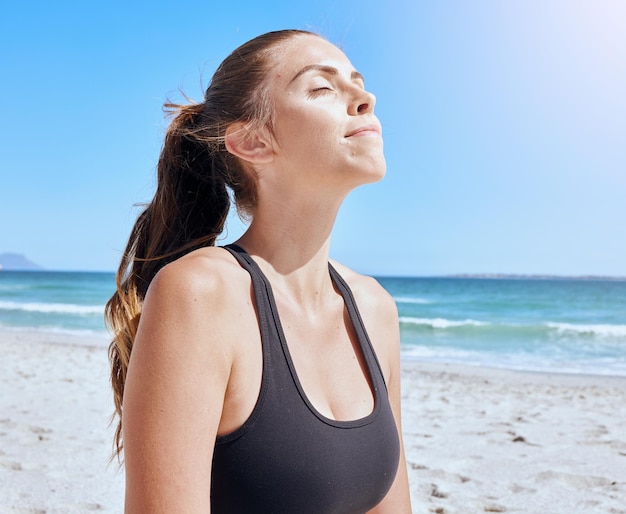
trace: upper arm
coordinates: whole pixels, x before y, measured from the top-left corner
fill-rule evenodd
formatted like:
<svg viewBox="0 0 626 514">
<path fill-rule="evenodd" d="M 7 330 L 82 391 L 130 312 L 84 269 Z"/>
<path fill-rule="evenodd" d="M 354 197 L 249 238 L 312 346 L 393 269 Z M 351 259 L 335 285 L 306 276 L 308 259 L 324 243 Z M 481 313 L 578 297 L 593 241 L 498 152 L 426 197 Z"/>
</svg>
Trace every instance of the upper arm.
<svg viewBox="0 0 626 514">
<path fill-rule="evenodd" d="M 400 383 L 401 375 L 399 353 L 399 343 L 398 346 L 397 358 L 394 358 L 390 364 L 390 376 L 388 384 L 388 394 L 389 400 L 396 424 L 400 443 L 400 455 L 397 472 L 394 482 L 386 496 L 380 504 L 369 512 L 373 514 L 411 514 L 411 501 L 405 452 L 404 447 L 401 414 L 401 390 Z"/>
<path fill-rule="evenodd" d="M 232 361 L 227 344 L 228 334 L 224 322 L 220 322 L 222 305 L 218 296 L 220 287 L 219 280 L 207 273 L 201 277 L 180 265 L 170 265 L 162 270 L 155 278 L 146 297 L 127 373 L 123 403 L 123 437 L 126 474 L 126 513 L 187 512 L 208 512 L 210 507 L 211 464 L 215 439 L 220 419 Z"/>
<path fill-rule="evenodd" d="M 356 288 L 355 294 L 369 335 L 375 350 L 386 380 L 389 401 L 397 427 L 400 444 L 400 457 L 396 477 L 392 486 L 383 501 L 369 512 L 379 514 L 411 514 L 410 494 L 402 432 L 401 405 L 401 373 L 400 350 L 400 334 L 397 308 L 394 299 L 373 279 L 363 277 L 361 282 Z"/>
</svg>

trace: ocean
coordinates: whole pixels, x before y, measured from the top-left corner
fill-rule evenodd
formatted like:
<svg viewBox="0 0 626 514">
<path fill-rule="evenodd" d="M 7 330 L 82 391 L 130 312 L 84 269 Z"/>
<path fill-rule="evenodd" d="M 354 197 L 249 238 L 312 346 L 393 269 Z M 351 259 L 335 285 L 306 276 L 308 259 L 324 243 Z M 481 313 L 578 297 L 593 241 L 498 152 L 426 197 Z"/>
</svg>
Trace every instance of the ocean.
<svg viewBox="0 0 626 514">
<path fill-rule="evenodd" d="M 106 332 L 103 315 L 104 305 L 115 289 L 115 273 L 94 272 L 12 271 L 2 270 L 0 274 L 0 328 L 29 329 L 90 334 Z"/>
<path fill-rule="evenodd" d="M 626 281 L 615 280 L 440 278 L 418 278 L 378 277 L 379 282 L 395 299 L 399 312 L 403 358 L 525 370 L 626 376 Z M 115 288 L 114 273 L 67 272 L 34 272 L 0 271 L 0 328 L 14 330 L 37 330 L 101 335 L 106 332 L 103 317 L 103 307 Z"/>
</svg>

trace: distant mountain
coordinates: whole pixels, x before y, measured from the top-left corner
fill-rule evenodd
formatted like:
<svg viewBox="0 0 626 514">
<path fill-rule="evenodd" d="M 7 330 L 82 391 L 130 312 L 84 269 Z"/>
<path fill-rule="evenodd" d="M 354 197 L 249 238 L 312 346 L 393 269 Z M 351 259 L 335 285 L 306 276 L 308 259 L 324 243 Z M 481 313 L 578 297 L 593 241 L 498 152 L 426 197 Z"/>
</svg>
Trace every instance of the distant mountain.
<svg viewBox="0 0 626 514">
<path fill-rule="evenodd" d="M 23 271 L 42 270 L 43 268 L 37 264 L 31 261 L 22 254 L 12 253 L 2 253 L 0 256 L 0 270 L 18 270 Z"/>
</svg>

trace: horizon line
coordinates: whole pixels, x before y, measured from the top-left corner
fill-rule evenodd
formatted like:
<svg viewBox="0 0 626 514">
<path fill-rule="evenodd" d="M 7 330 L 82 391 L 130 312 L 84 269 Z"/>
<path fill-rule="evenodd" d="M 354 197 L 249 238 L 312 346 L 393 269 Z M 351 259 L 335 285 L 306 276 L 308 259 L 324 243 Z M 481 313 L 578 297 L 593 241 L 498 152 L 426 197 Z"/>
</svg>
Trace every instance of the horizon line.
<svg viewBox="0 0 626 514">
<path fill-rule="evenodd" d="M 364 274 L 380 278 L 441 278 L 462 279 L 466 278 L 473 279 L 498 280 L 496 279 L 538 280 L 569 280 L 626 281 L 626 275 L 582 274 L 525 273 L 456 273 L 434 274 L 417 274 L 413 275 L 399 274 L 375 273 L 364 273 Z M 0 272 L 30 272 L 73 273 L 108 273 L 115 274 L 116 270 L 109 270 L 50 269 L 42 267 L 34 268 L 4 268 L 0 266 Z"/>
</svg>

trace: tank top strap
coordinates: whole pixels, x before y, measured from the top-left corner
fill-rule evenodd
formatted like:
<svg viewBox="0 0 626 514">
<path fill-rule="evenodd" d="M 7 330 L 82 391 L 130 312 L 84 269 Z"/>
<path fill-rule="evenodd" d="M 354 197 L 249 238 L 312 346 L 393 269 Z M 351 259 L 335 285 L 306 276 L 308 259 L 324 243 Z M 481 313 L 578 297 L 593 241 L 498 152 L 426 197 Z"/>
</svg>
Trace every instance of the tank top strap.
<svg viewBox="0 0 626 514">
<path fill-rule="evenodd" d="M 273 296 L 269 282 L 258 265 L 247 252 L 245 249 L 235 244 L 230 244 L 223 247 L 231 253 L 245 270 L 250 274 L 253 284 L 253 288 L 256 302 L 259 309 L 266 312 L 272 311 L 271 299 Z"/>
<path fill-rule="evenodd" d="M 259 285 L 261 290 L 265 289 L 265 282 L 264 277 L 260 269 L 256 263 L 246 251 L 241 247 L 235 244 L 229 244 L 222 247 L 229 251 L 236 259 L 243 268 L 250 273 L 253 281 L 254 290 L 256 290 Z"/>
<path fill-rule="evenodd" d="M 250 275 L 252 282 L 254 295 L 257 308 L 257 313 L 261 335 L 263 343 L 264 359 L 267 363 L 267 355 L 271 349 L 271 345 L 265 343 L 270 340 L 273 325 L 273 320 L 269 320 L 269 316 L 273 316 L 273 309 L 271 303 L 271 288 L 264 275 L 257 264 L 247 252 L 239 246 L 234 244 L 230 244 L 223 247 L 232 254 L 239 263 Z"/>
<path fill-rule="evenodd" d="M 374 388 L 378 389 L 380 385 L 386 391 L 386 385 L 381 367 L 357 306 L 354 296 L 350 288 L 338 271 L 329 263 L 329 271 L 333 281 L 339 290 L 344 300 L 350 319 L 353 320 L 353 325 L 363 355 L 367 362 L 367 367 L 370 371 L 371 378 Z M 374 374 L 374 369 L 378 372 Z"/>
</svg>

